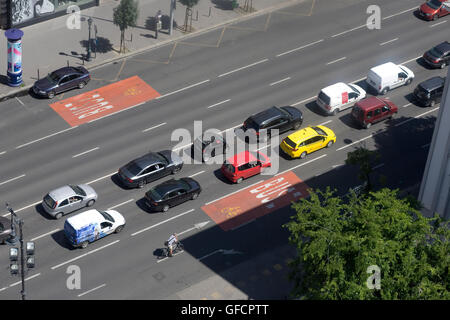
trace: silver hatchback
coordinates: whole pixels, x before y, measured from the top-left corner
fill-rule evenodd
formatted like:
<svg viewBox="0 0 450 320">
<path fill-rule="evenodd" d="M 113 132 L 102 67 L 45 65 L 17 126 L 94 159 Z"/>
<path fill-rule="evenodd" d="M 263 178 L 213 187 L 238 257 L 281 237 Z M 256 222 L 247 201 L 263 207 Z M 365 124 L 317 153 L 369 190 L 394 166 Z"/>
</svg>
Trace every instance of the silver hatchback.
<svg viewBox="0 0 450 320">
<path fill-rule="evenodd" d="M 85 184 L 79 185 L 67 185 L 56 189 L 50 192 L 43 198 L 42 205 L 44 209 L 48 214 L 57 219 L 61 218 L 64 215 L 84 207 L 89 207 L 93 205 L 97 199 L 97 194 L 93 188 Z"/>
</svg>

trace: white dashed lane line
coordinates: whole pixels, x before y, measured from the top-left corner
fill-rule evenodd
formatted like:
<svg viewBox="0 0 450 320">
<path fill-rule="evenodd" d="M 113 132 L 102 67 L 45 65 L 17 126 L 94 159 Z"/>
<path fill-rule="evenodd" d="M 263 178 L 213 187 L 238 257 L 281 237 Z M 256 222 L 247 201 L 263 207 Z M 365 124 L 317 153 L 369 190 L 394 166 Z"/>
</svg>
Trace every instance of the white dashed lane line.
<svg viewBox="0 0 450 320">
<path fill-rule="evenodd" d="M 165 122 L 160 124 L 159 124 L 152 127 L 146 129 L 141 132 L 146 132 L 157 128 L 159 127 L 168 124 Z"/>
<path fill-rule="evenodd" d="M 21 178 L 27 176 L 24 174 L 21 175 L 2 182 L 1 181 L 0 186 L 4 184 L 8 183 Z"/>
<path fill-rule="evenodd" d="M 72 156 L 72 158 L 75 158 L 86 154 L 97 150 L 99 149 L 99 147 L 95 147 L 95 148 L 85 151 L 76 155 Z"/>
<path fill-rule="evenodd" d="M 269 61 L 269 59 L 264 59 L 259 61 L 243 67 L 233 70 L 229 72 L 227 72 L 218 76 L 218 77 L 222 77 L 239 71 L 246 69 L 259 64 Z"/>
</svg>

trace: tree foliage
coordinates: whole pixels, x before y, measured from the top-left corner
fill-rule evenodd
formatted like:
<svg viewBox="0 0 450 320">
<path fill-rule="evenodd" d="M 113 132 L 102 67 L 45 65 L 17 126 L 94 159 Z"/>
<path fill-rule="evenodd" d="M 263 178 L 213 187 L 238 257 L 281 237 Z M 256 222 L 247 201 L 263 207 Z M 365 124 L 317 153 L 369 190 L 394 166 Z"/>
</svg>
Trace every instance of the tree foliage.
<svg viewBox="0 0 450 320">
<path fill-rule="evenodd" d="M 113 9 L 113 23 L 118 26 L 121 32 L 120 45 L 120 52 L 122 52 L 124 48 L 125 30 L 130 27 L 134 27 L 136 24 L 138 16 L 138 1 L 134 0 L 121 0 L 119 5 Z"/>
<path fill-rule="evenodd" d="M 449 235 L 449 222 L 443 222 L 437 215 L 433 218 L 425 218 L 413 207 L 408 199 L 398 199 L 396 190 L 383 189 L 376 192 L 370 192 L 367 197 L 359 198 L 353 193 L 346 202 L 328 188 L 325 192 L 311 190 L 309 199 L 303 199 L 292 205 L 297 212 L 285 226 L 290 232 L 289 240 L 297 249 L 298 257 L 290 264 L 291 270 L 289 277 L 294 283 L 293 296 L 308 299 L 450 299 L 450 279 L 449 270 L 450 258 Z M 369 289 L 366 283 L 371 274 L 367 273 L 367 267 L 377 265 L 381 270 L 381 290 Z"/>
</svg>

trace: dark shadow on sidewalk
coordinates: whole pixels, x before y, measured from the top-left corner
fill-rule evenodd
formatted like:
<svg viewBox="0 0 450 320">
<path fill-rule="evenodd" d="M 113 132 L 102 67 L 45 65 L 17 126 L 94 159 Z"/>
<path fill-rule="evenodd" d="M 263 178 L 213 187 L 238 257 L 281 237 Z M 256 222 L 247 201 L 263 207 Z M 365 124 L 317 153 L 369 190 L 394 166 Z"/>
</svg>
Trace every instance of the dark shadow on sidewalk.
<svg viewBox="0 0 450 320">
<path fill-rule="evenodd" d="M 232 1 L 233 0 L 211 0 L 211 3 L 215 5 L 215 9 L 216 8 L 224 10 L 233 10 Z"/>
<path fill-rule="evenodd" d="M 114 50 L 112 44 L 109 39 L 102 37 L 97 37 L 97 43 L 96 45 L 95 39 L 91 39 L 91 54 L 95 54 L 95 52 L 100 53 L 106 53 Z M 87 51 L 89 41 L 87 40 L 83 40 L 79 42 L 82 46 Z"/>
</svg>

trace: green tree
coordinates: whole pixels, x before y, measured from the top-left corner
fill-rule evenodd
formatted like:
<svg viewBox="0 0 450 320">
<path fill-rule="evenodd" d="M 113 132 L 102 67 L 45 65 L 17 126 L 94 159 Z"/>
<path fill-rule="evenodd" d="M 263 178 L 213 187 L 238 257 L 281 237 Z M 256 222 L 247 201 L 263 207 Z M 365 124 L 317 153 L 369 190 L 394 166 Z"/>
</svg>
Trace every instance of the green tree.
<svg viewBox="0 0 450 320">
<path fill-rule="evenodd" d="M 373 172 L 372 165 L 373 160 L 378 160 L 380 156 L 378 152 L 369 150 L 362 146 L 357 148 L 353 152 L 348 152 L 346 161 L 345 162 L 346 164 L 355 165 L 359 165 L 360 171 L 358 177 L 360 180 L 367 183 L 367 191 L 371 191 L 372 187 L 370 178 L 370 174 Z"/>
<path fill-rule="evenodd" d="M 125 46 L 124 40 L 125 38 L 125 32 L 128 27 L 135 27 L 138 16 L 138 1 L 134 0 L 121 0 L 119 5 L 113 9 L 113 23 L 119 27 L 121 32 L 120 41 L 120 53 L 124 52 Z"/>
<path fill-rule="evenodd" d="M 187 29 L 189 17 L 190 17 L 190 25 L 192 25 L 192 7 L 193 7 L 198 4 L 199 0 L 179 0 L 179 1 L 182 5 L 186 6 L 185 16 L 184 29 L 186 33 L 187 31 Z"/>
<path fill-rule="evenodd" d="M 290 279 L 294 285 L 292 296 L 308 299 L 450 299 L 450 275 L 449 270 L 450 256 L 449 238 L 450 234 L 449 223 L 441 220 L 437 215 L 433 218 L 424 218 L 421 213 L 411 206 L 409 199 L 398 199 L 398 191 L 385 188 L 376 192 L 370 192 L 365 198 L 359 198 L 353 193 L 345 200 L 335 195 L 336 192 L 327 188 L 326 192 L 310 190 L 310 197 L 292 205 L 297 213 L 291 217 L 291 221 L 284 225 L 290 232 L 289 241 L 297 248 L 297 256 L 290 264 Z M 366 283 L 369 277 L 368 266 L 379 266 L 381 274 L 380 289 L 370 289 Z"/>
</svg>

